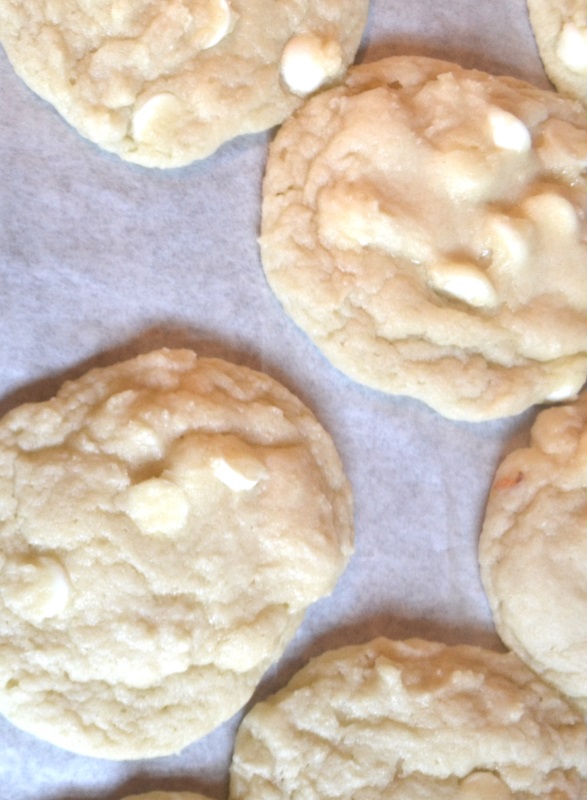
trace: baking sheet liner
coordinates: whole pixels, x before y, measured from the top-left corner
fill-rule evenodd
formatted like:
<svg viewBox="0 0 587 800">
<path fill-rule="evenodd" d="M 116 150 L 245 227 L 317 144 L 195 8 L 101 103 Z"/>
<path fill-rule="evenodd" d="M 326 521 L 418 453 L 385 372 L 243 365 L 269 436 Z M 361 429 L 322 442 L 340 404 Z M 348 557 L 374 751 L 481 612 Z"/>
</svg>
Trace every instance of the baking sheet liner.
<svg viewBox="0 0 587 800">
<path fill-rule="evenodd" d="M 0 50 L 1 115 L 0 120 L 0 408 L 2 414 L 21 402 L 49 399 L 65 379 L 160 346 L 194 348 L 201 356 L 220 356 L 270 373 L 303 399 L 333 436 L 355 491 L 356 553 L 332 596 L 313 606 L 284 656 L 263 679 L 254 699 L 277 689 L 309 658 L 328 648 L 384 635 L 400 638 L 417 635 L 453 643 L 465 642 L 500 648 L 477 572 L 477 543 L 486 497 L 495 466 L 504 453 L 525 440 L 535 410 L 511 419 L 483 424 L 453 423 L 411 399 L 387 397 L 353 383 L 330 366 L 302 332 L 286 317 L 265 281 L 257 249 L 261 181 L 271 132 L 235 139 L 206 160 L 178 170 L 152 171 L 121 162 L 80 137 L 51 107 L 24 87 Z M 160 789 L 201 791 L 215 800 L 224 800 L 233 739 L 240 713 L 212 733 L 175 756 L 141 761 L 115 762 L 77 756 L 38 740 L 0 718 L 0 797 L 15 800 L 117 800 L 128 794 Z M 394 54 L 428 55 L 549 86 L 536 50 L 523 0 L 454 0 L 450 2 L 373 0 L 359 60 L 370 61 Z"/>
</svg>

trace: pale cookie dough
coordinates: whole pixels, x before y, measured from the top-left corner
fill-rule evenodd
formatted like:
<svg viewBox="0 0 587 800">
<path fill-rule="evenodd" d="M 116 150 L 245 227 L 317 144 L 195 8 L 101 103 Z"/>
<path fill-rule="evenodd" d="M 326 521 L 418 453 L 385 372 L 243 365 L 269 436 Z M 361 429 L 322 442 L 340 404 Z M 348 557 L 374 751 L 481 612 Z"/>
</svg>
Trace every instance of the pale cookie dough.
<svg viewBox="0 0 587 800">
<path fill-rule="evenodd" d="M 216 359 L 197 359 L 193 352 L 160 350 L 107 368 L 94 370 L 78 380 L 66 383 L 53 400 L 17 407 L 0 422 L 0 712 L 18 726 L 57 745 L 84 754 L 119 759 L 147 757 L 175 752 L 227 719 L 248 700 L 265 669 L 279 657 L 298 626 L 308 605 L 330 592 L 353 551 L 352 497 L 334 444 L 308 409 L 284 387 L 264 374 Z"/>
<path fill-rule="evenodd" d="M 497 471 L 489 497 L 481 538 L 479 555 L 482 577 L 498 631 L 503 641 L 544 678 L 572 698 L 587 713 L 587 391 L 573 404 L 546 410 L 539 414 L 533 427 L 530 446 L 507 455 Z"/>
<path fill-rule="evenodd" d="M 343 85 L 313 97 L 281 127 L 271 147 L 265 179 L 260 247 L 267 279 L 286 310 L 337 368 L 359 381 L 387 392 L 417 397 L 450 418 L 480 420 L 515 414 L 535 403 L 575 397 L 587 374 L 587 254 L 585 216 L 587 205 L 587 112 L 577 103 L 513 79 L 495 77 L 431 59 L 396 57 L 350 69 Z"/>
<path fill-rule="evenodd" d="M 587 0 L 527 0 L 530 20 L 540 55 L 548 76 L 557 89 L 587 104 Z"/>
<path fill-rule="evenodd" d="M 471 646 L 450 646 L 418 640 L 394 642 L 381 638 L 370 643 L 329 652 L 308 663 L 283 690 L 251 709 L 238 730 L 231 772 L 230 800 L 415 800 L 529 800 L 535 798 L 578 800 L 587 792 L 587 729 L 577 711 L 560 695 L 537 678 L 515 655 L 495 653 Z"/>
<path fill-rule="evenodd" d="M 308 93 L 337 81 L 354 58 L 366 21 L 368 0 L 133 0 L 103 0 L 91 3 L 84 0 L 31 0 L 0 3 L 0 41 L 19 76 L 38 94 L 52 104 L 84 137 L 130 161 L 149 167 L 177 167 L 207 156 L 236 135 L 264 130 L 282 121 Z"/>
</svg>

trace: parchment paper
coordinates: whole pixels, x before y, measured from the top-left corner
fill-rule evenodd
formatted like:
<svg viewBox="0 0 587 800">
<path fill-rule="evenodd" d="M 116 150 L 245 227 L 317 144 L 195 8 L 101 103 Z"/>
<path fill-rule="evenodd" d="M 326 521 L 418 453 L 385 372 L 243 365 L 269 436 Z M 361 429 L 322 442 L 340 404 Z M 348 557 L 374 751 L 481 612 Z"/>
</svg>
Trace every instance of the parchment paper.
<svg viewBox="0 0 587 800">
<path fill-rule="evenodd" d="M 490 424 L 460 424 L 446 420 L 417 401 L 388 397 L 355 384 L 332 368 L 283 311 L 264 280 L 257 249 L 261 181 L 271 132 L 237 139 L 203 162 L 165 173 L 128 165 L 84 140 L 18 79 L 0 52 L 0 413 L 24 401 L 49 399 L 65 379 L 159 346 L 187 346 L 206 356 L 220 356 L 268 372 L 304 399 L 333 436 L 353 486 L 356 510 L 356 554 L 332 596 L 311 608 L 299 633 L 259 687 L 255 700 L 278 688 L 310 657 L 329 647 L 364 641 L 381 634 L 393 637 L 423 636 L 452 643 L 469 642 L 499 648 L 479 579 L 476 548 L 487 492 L 497 462 L 507 450 L 524 441 L 534 412 Z M 226 798 L 228 767 L 239 714 L 204 739 L 172 757 L 135 762 L 116 762 L 80 757 L 43 743 L 0 718 L 0 800 L 118 800 L 128 794 L 158 789 L 199 791 L 217 800 Z M 369 61 L 392 54 L 413 53 L 444 58 L 499 74 L 509 74 L 548 87 L 530 29 L 524 0 L 409 0 L 374 0 L 359 60 Z"/>
</svg>

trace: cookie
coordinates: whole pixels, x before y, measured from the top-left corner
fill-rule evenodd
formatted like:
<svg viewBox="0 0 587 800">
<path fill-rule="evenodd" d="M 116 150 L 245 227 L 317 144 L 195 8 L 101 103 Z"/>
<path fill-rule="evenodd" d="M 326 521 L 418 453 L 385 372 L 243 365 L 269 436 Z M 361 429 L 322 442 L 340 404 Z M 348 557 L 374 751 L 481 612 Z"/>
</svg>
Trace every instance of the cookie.
<svg viewBox="0 0 587 800">
<path fill-rule="evenodd" d="M 587 507 L 587 392 L 574 403 L 545 410 L 539 414 L 532 429 L 530 446 L 512 452 L 503 460 L 496 473 L 488 501 L 479 547 L 481 574 L 498 631 L 503 641 L 544 678 L 572 698 L 587 713 Z"/>
<path fill-rule="evenodd" d="M 400 643 L 381 638 L 365 645 L 352 646 L 321 655 L 300 671 L 286 687 L 251 710 L 239 727 L 231 771 L 230 800 L 302 798 L 309 800 L 380 800 L 526 800 L 537 797 L 561 800 L 584 797 L 587 786 L 587 729 L 577 711 L 556 692 L 541 681 L 513 654 L 500 654 L 470 646 L 449 646 L 415 639 Z"/>
<path fill-rule="evenodd" d="M 264 183 L 260 247 L 266 277 L 284 308 L 335 366 L 357 381 L 385 392 L 416 397 L 448 417 L 475 421 L 513 415 L 538 402 L 574 398 L 587 376 L 587 298 L 585 224 L 587 201 L 587 113 L 580 104 L 514 79 L 496 77 L 427 58 L 394 57 L 350 69 L 343 84 L 313 97 L 281 127 L 271 147 Z"/>
<path fill-rule="evenodd" d="M 0 422 L 0 712 L 18 726 L 61 747 L 84 754 L 115 759 L 147 757 L 175 752 L 227 719 L 248 700 L 265 669 L 278 658 L 301 621 L 307 605 L 330 592 L 351 554 L 353 537 L 350 489 L 332 441 L 311 413 L 295 396 L 267 375 L 216 359 L 199 359 L 190 351 L 160 350 L 99 370 L 65 384 L 53 400 L 17 407 Z"/>
<path fill-rule="evenodd" d="M 366 20 L 368 0 L 302 0 L 298 2 L 267 0 L 138 0 L 108 0 L 95 5 L 80 2 L 33 0 L 26 3 L 4 3 L 0 9 L 0 41 L 19 76 L 40 96 L 54 105 L 61 115 L 85 137 L 122 158 L 149 167 L 178 167 L 211 154 L 224 142 L 240 134 L 262 131 L 282 121 L 308 93 L 339 79 L 355 56 Z"/>
<path fill-rule="evenodd" d="M 546 72 L 551 81 L 557 89 L 582 102 L 587 103 L 587 4 L 582 0 L 527 0 L 530 21 L 540 55 Z"/>
</svg>

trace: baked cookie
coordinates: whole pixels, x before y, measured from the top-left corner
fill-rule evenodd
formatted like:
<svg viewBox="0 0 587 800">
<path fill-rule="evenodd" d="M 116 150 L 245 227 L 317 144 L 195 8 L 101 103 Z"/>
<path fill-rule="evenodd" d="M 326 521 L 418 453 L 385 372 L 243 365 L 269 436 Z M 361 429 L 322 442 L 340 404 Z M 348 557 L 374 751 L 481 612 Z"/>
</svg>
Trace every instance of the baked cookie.
<svg viewBox="0 0 587 800">
<path fill-rule="evenodd" d="M 572 698 L 587 713 L 587 483 L 587 392 L 572 404 L 546 410 L 539 414 L 532 429 L 530 447 L 515 451 L 507 456 L 497 470 L 488 501 L 479 550 L 481 573 L 498 631 L 503 641 L 544 678 Z"/>
<path fill-rule="evenodd" d="M 284 690 L 253 708 L 238 730 L 231 772 L 230 800 L 281 800 L 288 798 L 343 800 L 527 800 L 540 797 L 563 800 L 583 798 L 587 785 L 587 729 L 577 711 L 554 690 L 544 684 L 513 654 L 499 654 L 470 646 L 450 646 L 418 640 L 395 642 L 380 638 L 368 644 L 326 653 L 301 670 Z"/>
<path fill-rule="evenodd" d="M 0 40 L 18 75 L 38 94 L 52 104 L 83 136 L 126 159 L 148 167 L 177 167 L 210 154 L 224 142 L 240 134 L 264 130 L 282 121 L 300 102 L 303 96 L 339 79 L 355 56 L 366 20 L 368 0 L 135 0 L 105 0 L 97 4 L 74 0 L 30 0 L 25 3 L 0 4 Z"/>
<path fill-rule="evenodd" d="M 74 752 L 117 759 L 147 757 L 175 752 L 227 719 L 248 700 L 265 669 L 281 654 L 309 604 L 330 592 L 352 552 L 351 492 L 332 441 L 307 408 L 285 388 L 264 374 L 214 359 L 199 359 L 190 351 L 161 350 L 99 370 L 64 385 L 54 400 L 17 407 L 0 422 L 0 713 L 22 728 Z"/>
<path fill-rule="evenodd" d="M 587 102 L 587 3 L 583 0 L 527 0 L 530 20 L 538 48 L 546 73 L 557 89 L 585 103 Z"/>
<path fill-rule="evenodd" d="M 587 250 L 584 218 L 587 205 L 587 112 L 579 104 L 513 79 L 496 77 L 427 58 L 394 57 L 350 69 L 343 84 L 313 97 L 281 127 L 271 147 L 264 183 L 261 254 L 268 281 L 289 314 L 339 369 L 370 387 L 419 398 L 449 418 L 483 420 L 517 413 L 535 403 L 574 397 L 587 376 Z"/>
</svg>

